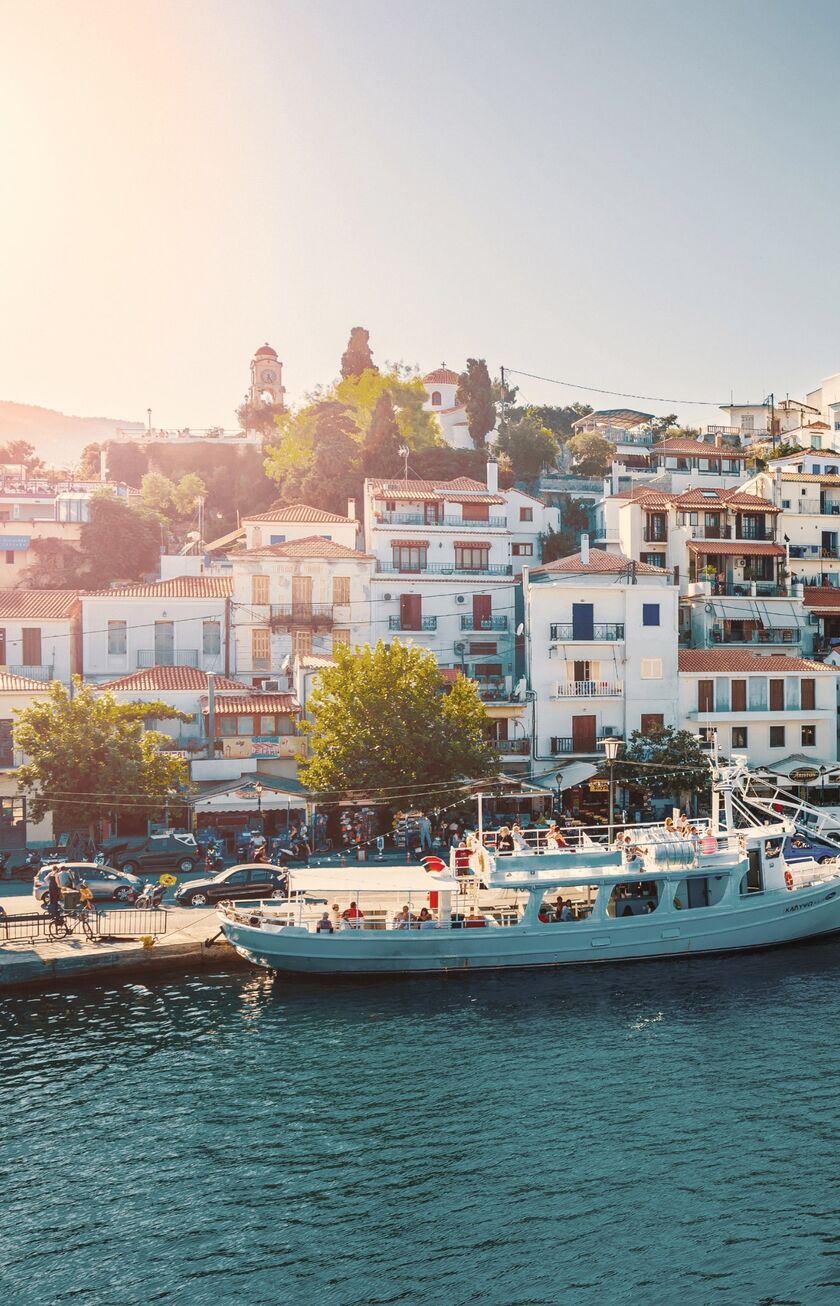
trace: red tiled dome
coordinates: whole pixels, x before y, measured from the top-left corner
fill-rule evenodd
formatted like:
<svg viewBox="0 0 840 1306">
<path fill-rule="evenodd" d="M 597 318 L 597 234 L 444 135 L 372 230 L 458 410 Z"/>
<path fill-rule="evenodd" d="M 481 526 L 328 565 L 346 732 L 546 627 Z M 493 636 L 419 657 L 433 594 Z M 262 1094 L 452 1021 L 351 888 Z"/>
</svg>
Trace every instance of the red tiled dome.
<svg viewBox="0 0 840 1306">
<path fill-rule="evenodd" d="M 277 353 L 267 342 L 257 350 L 254 357 L 266 357 L 277 360 Z"/>
</svg>

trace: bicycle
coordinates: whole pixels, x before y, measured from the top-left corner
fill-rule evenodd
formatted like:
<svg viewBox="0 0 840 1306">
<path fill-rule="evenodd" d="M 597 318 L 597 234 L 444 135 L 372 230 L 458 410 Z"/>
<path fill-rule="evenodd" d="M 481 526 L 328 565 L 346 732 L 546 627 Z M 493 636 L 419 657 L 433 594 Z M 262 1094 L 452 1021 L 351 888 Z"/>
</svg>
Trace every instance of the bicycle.
<svg viewBox="0 0 840 1306">
<path fill-rule="evenodd" d="M 47 938 L 51 941 L 57 941 L 70 936 L 80 929 L 89 940 L 94 941 L 97 937 L 90 920 L 91 910 L 85 907 L 80 907 L 67 912 L 62 911 L 60 907 L 55 915 L 51 917 L 46 929 Z"/>
</svg>

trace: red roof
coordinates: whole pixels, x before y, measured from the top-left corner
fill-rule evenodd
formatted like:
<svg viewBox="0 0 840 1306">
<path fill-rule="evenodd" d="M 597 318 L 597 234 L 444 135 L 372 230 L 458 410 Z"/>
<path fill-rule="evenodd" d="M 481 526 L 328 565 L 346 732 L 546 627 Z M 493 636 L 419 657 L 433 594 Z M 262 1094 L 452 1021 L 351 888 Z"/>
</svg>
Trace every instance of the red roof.
<svg viewBox="0 0 840 1306">
<path fill-rule="evenodd" d="M 0 589 L 0 619 L 10 620 L 25 619 L 65 619 L 72 616 L 77 607 L 81 592 L 77 590 L 53 589 L 32 590 L 10 589 Z"/>
<path fill-rule="evenodd" d="M 172 599 L 211 598 L 226 598 L 232 596 L 232 578 L 228 576 L 210 575 L 193 575 L 176 577 L 146 584 L 131 584 L 125 586 L 91 592 L 87 597 L 129 598 L 168 598 Z"/>
<path fill-rule="evenodd" d="M 632 489 L 619 492 L 609 497 L 617 500 L 641 502 L 646 507 L 666 508 L 673 502 L 676 496 L 669 492 L 663 490 L 639 486 Z"/>
<path fill-rule="evenodd" d="M 507 502 L 501 495 L 488 493 L 486 483 L 467 477 L 460 477 L 447 481 L 393 479 L 389 480 L 373 479 L 367 482 L 374 497 L 378 499 L 406 500 L 410 501 L 431 500 L 499 505 Z"/>
<path fill-rule="evenodd" d="M 780 672 L 836 672 L 822 663 L 785 654 L 772 654 L 762 655 L 748 650 L 716 648 L 712 649 L 684 649 L 679 652 L 679 671 L 686 674 L 701 673 L 741 673 L 754 672 L 771 675 Z"/>
<path fill-rule="evenodd" d="M 176 666 L 156 666 L 138 671 L 122 678 L 98 685 L 97 688 L 120 691 L 153 691 L 157 692 L 200 691 L 207 694 L 208 688 L 208 675 L 196 667 L 175 665 Z M 232 691 L 247 692 L 248 686 L 240 682 L 217 674 L 215 678 L 215 689 L 219 691 Z"/>
<path fill-rule="evenodd" d="M 825 612 L 829 615 L 835 615 L 840 613 L 840 588 L 811 586 L 807 585 L 804 588 L 804 605 L 815 612 Z"/>
<path fill-rule="evenodd" d="M 297 503 L 272 509 L 260 514 L 246 514 L 242 519 L 251 522 L 352 524 L 356 524 L 353 519 L 326 511 L 303 503 Z"/>
<path fill-rule="evenodd" d="M 288 541 L 272 545 L 261 546 L 236 554 L 238 558 L 247 557 L 280 558 L 288 557 L 321 558 L 332 558 L 359 561 L 369 560 L 372 556 L 320 536 L 311 536 L 303 539 Z"/>
<path fill-rule="evenodd" d="M 424 383 L 437 384 L 457 384 L 460 380 L 459 374 L 443 364 L 442 366 L 426 375 L 423 379 Z"/>
<path fill-rule="evenodd" d="M 0 692 L 39 692 L 46 693 L 49 688 L 49 683 L 44 681 L 38 681 L 5 672 L 0 672 Z"/>
<path fill-rule="evenodd" d="M 661 441 L 651 449 L 652 453 L 682 454 L 699 457 L 718 457 L 742 459 L 747 459 L 754 456 L 751 452 L 726 445 L 717 446 L 710 443 L 683 437 L 675 437 Z"/>
<path fill-rule="evenodd" d="M 266 343 L 255 352 L 255 357 L 268 357 L 276 360 L 278 356 L 275 350 L 267 343 Z"/>
<path fill-rule="evenodd" d="M 694 552 L 709 555 L 784 556 L 785 550 L 782 545 L 767 542 L 741 541 L 711 540 L 688 540 L 687 545 L 688 549 Z"/>
<path fill-rule="evenodd" d="M 699 488 L 690 488 L 672 500 L 676 507 L 682 509 L 698 509 L 720 507 L 767 513 L 777 513 L 782 510 L 777 507 L 769 500 L 757 495 L 736 489 L 716 489 L 712 491 Z"/>
<path fill-rule="evenodd" d="M 250 695 L 246 694 L 240 697 L 227 696 L 215 699 L 214 710 L 215 715 L 246 715 L 278 713 L 283 714 L 294 714 L 300 710 L 292 695 L 288 693 L 257 693 Z M 206 699 L 202 699 L 202 711 L 208 714 L 209 708 Z"/>
<path fill-rule="evenodd" d="M 635 562 L 621 553 L 609 553 L 600 549 L 590 548 L 588 564 L 583 562 L 581 553 L 570 555 L 534 569 L 532 575 L 544 572 L 562 574 L 596 573 L 601 574 L 620 574 L 628 571 L 632 565 L 636 575 L 670 576 L 670 571 L 641 562 Z"/>
</svg>

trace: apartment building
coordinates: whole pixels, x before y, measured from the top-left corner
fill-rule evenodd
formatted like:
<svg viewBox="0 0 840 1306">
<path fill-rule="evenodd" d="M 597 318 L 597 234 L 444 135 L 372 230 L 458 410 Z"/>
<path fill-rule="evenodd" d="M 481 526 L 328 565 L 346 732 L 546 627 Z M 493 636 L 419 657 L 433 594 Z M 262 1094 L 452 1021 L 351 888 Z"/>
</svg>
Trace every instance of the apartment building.
<svg viewBox="0 0 840 1306">
<path fill-rule="evenodd" d="M 22 754 L 14 748 L 13 729 L 17 712 L 34 704 L 46 702 L 49 686 L 42 680 L 35 680 L 0 670 L 0 851 L 24 850 L 28 841 L 50 841 L 52 830 L 52 819 L 49 815 L 36 825 L 30 820 L 27 797 L 19 793 L 16 770 L 24 759 Z"/>
<path fill-rule="evenodd" d="M 40 590 L 2 589 L 0 593 L 0 668 L 14 676 L 36 681 L 49 681 L 55 679 L 69 685 L 72 675 L 82 672 L 81 610 L 80 595 L 77 590 Z"/>
<path fill-rule="evenodd" d="M 840 457 L 809 454 L 798 456 L 757 475 L 744 488 L 772 499 L 780 515 L 780 533 L 786 545 L 791 578 L 807 586 L 840 586 Z"/>
<path fill-rule="evenodd" d="M 246 514 L 242 519 L 242 529 L 245 546 L 248 550 L 310 538 L 316 535 L 351 549 L 356 549 L 359 524 L 355 517 L 355 504 L 351 499 L 348 505 L 351 511 L 347 516 L 336 514 L 302 503 L 288 505 L 257 514 Z"/>
<path fill-rule="evenodd" d="M 76 546 L 80 542 L 82 525 L 89 519 L 91 498 L 94 493 L 106 488 L 124 498 L 128 498 L 128 487 L 97 482 L 50 482 L 4 476 L 0 480 L 0 574 L 6 586 L 18 585 L 36 558 L 33 543 L 48 539 Z"/>
<path fill-rule="evenodd" d="M 833 767 L 837 760 L 837 670 L 819 662 L 782 653 L 721 649 L 682 649 L 679 655 L 680 722 L 683 728 L 706 738 L 714 730 L 722 753 L 746 752 L 752 769 L 765 767 L 798 783 L 796 769 L 812 772 L 811 780 L 820 775 L 819 767 Z"/>
<path fill-rule="evenodd" d="M 232 600 L 233 582 L 231 576 L 202 574 L 176 577 L 149 583 L 130 584 L 81 596 L 83 664 L 85 679 L 108 682 L 137 670 L 166 666 L 184 666 L 226 675 L 232 672 Z"/>
<path fill-rule="evenodd" d="M 628 737 L 635 729 L 645 732 L 657 726 L 676 726 L 678 707 L 677 591 L 671 572 L 617 553 L 590 548 L 585 540 L 581 552 L 534 569 L 524 582 L 527 675 L 533 699 L 535 760 L 563 760 L 565 778 L 584 779 L 594 774 L 604 736 Z M 587 764 L 570 769 L 572 760 Z"/>
<path fill-rule="evenodd" d="M 371 614 L 373 557 L 336 541 L 317 535 L 281 543 L 267 544 L 232 555 L 232 590 L 235 607 L 235 674 L 257 682 L 276 677 L 284 661 L 316 652 L 327 653 L 340 644 L 354 647 L 369 640 Z"/>
</svg>

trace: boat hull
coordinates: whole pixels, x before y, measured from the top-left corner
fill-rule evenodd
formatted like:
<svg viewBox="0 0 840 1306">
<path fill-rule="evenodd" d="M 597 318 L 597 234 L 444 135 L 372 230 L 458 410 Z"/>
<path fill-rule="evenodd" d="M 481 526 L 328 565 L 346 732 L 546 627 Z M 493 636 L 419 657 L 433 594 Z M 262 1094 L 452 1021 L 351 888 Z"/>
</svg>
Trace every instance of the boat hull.
<svg viewBox="0 0 840 1306">
<path fill-rule="evenodd" d="M 836 882 L 795 891 L 767 893 L 732 912 L 715 908 L 696 908 L 656 921 L 656 912 L 647 917 L 476 929 L 409 930 L 351 930 L 317 935 L 304 928 L 266 930 L 221 916 L 222 931 L 238 953 L 255 964 L 280 972 L 328 976 L 387 976 L 489 970 L 541 968 L 608 962 L 638 961 L 751 950 L 794 943 L 840 931 L 840 889 Z"/>
</svg>

